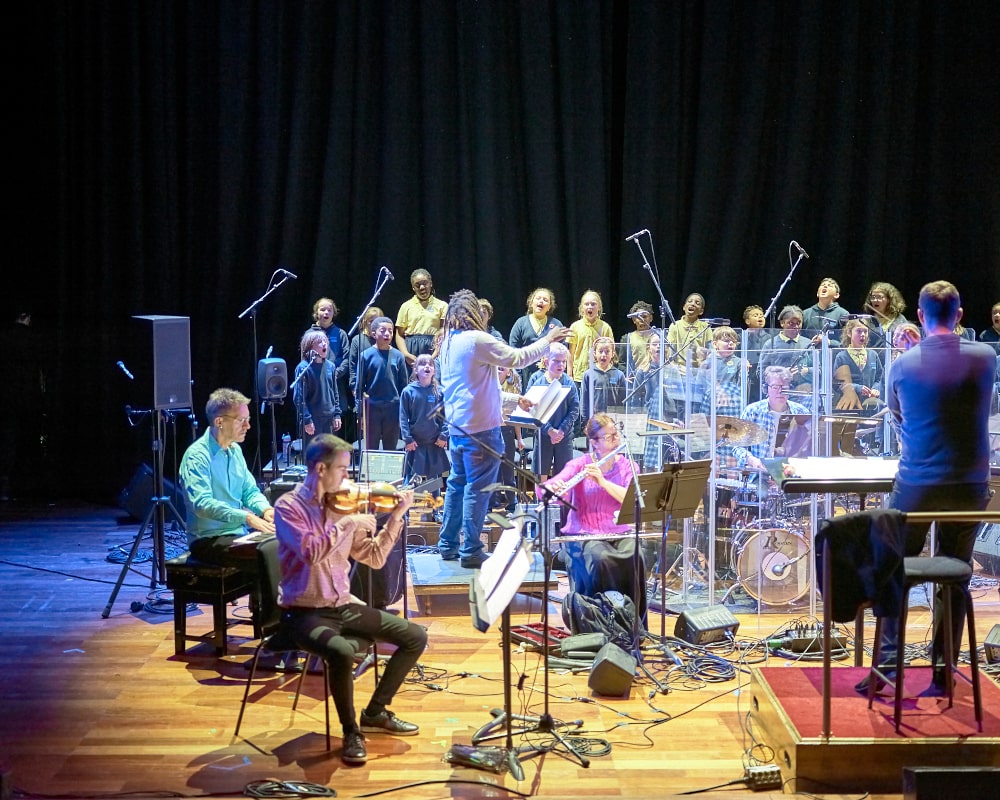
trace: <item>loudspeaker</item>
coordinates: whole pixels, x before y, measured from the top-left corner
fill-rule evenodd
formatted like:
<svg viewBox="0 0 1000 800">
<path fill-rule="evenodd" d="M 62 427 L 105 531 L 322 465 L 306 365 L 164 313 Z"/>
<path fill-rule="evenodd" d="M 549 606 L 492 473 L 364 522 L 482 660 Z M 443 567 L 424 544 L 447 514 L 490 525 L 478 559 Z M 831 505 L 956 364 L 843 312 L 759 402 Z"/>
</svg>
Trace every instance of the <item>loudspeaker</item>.
<svg viewBox="0 0 1000 800">
<path fill-rule="evenodd" d="M 629 695 L 637 664 L 636 659 L 631 655 L 613 643 L 609 642 L 598 651 L 591 669 L 588 680 L 588 685 L 594 693 L 599 695 L 625 697 Z"/>
<path fill-rule="evenodd" d="M 984 766 L 953 767 L 902 767 L 903 800 L 934 800 L 950 797 L 989 797 L 1000 785 L 1000 768 Z"/>
<path fill-rule="evenodd" d="M 692 644 L 700 645 L 724 640 L 731 634 L 735 634 L 739 627 L 739 622 L 728 609 L 717 606 L 685 611 L 679 616 L 675 625 L 674 636 Z"/>
<path fill-rule="evenodd" d="M 258 361 L 257 378 L 257 391 L 259 399 L 263 401 L 283 399 L 287 395 L 288 387 L 286 360 L 278 358 L 265 358 Z"/>
<path fill-rule="evenodd" d="M 162 315 L 141 315 L 132 318 L 151 323 L 152 339 L 153 383 L 153 405 L 156 410 L 181 408 L 190 409 L 192 405 L 190 345 L 190 317 Z"/>
<path fill-rule="evenodd" d="M 987 635 L 983 643 L 984 649 L 985 660 L 987 664 L 996 664 L 1000 663 L 1000 624 L 995 624 Z"/>
<path fill-rule="evenodd" d="M 126 487 L 122 490 L 119 496 L 119 506 L 137 520 L 142 521 L 149 508 L 156 493 L 153 477 L 153 469 L 147 464 L 141 464 Z M 180 515 L 185 519 L 186 509 L 183 495 L 171 481 L 165 478 L 163 484 L 164 496 L 168 497 L 175 507 Z"/>
</svg>

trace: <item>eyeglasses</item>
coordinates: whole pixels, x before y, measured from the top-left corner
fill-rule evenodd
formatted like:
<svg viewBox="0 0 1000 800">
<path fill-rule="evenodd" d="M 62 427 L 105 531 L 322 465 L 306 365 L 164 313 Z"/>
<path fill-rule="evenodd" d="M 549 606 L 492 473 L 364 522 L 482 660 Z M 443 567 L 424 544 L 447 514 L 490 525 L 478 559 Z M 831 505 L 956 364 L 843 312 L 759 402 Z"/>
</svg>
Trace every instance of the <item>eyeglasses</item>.
<svg viewBox="0 0 1000 800">
<path fill-rule="evenodd" d="M 786 319 L 781 322 L 782 327 L 790 327 L 801 328 L 803 323 L 802 320 L 794 319 Z"/>
<path fill-rule="evenodd" d="M 767 388 L 772 389 L 772 388 L 779 389 L 789 389 L 791 385 L 790 383 L 771 383 L 767 384 Z"/>
<path fill-rule="evenodd" d="M 869 299 L 874 300 L 886 300 L 886 295 L 879 293 L 873 293 L 869 295 Z"/>
<path fill-rule="evenodd" d="M 225 418 L 234 420 L 240 425 L 249 425 L 250 421 L 250 417 L 238 417 L 230 415 L 220 415 Z"/>
<path fill-rule="evenodd" d="M 607 443 L 609 443 L 617 440 L 620 438 L 620 434 L 617 430 L 607 434 L 600 434 L 596 436 L 590 437 L 594 440 L 602 440 Z"/>
</svg>

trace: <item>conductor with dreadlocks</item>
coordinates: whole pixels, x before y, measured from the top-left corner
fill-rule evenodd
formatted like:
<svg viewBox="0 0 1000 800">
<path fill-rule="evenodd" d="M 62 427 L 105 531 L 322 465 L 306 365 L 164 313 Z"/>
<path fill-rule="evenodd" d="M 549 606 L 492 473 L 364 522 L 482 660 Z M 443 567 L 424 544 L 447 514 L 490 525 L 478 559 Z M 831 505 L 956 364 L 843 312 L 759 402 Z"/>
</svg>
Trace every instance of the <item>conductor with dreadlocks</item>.
<svg viewBox="0 0 1000 800">
<path fill-rule="evenodd" d="M 443 392 L 445 417 L 450 427 L 449 450 L 452 464 L 446 493 L 438 546 L 442 559 L 448 561 L 460 559 L 462 568 L 478 568 L 486 559 L 481 534 L 491 492 L 484 489 L 496 481 L 500 463 L 497 453 L 503 453 L 501 399 L 497 367 L 522 368 L 539 360 L 548 350 L 550 344 L 564 339 L 570 334 L 566 327 L 553 327 L 542 338 L 523 348 L 515 349 L 488 334 L 477 297 L 471 291 L 462 289 L 451 295 L 444 324 L 445 333 L 440 356 L 440 380 Z"/>
</svg>

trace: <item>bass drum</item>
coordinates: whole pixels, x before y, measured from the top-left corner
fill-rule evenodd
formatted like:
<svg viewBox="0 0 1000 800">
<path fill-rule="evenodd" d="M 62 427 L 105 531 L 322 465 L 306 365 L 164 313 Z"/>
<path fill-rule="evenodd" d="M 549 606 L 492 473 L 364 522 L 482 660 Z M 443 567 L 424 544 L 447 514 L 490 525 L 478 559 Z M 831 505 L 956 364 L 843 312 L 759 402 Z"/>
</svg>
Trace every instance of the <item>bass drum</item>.
<svg viewBox="0 0 1000 800">
<path fill-rule="evenodd" d="M 809 591 L 810 547 L 805 532 L 789 527 L 778 527 L 784 523 L 780 520 L 759 520 L 737 533 L 733 543 L 733 568 L 742 587 L 750 596 L 765 604 L 774 606 L 792 604 Z"/>
</svg>

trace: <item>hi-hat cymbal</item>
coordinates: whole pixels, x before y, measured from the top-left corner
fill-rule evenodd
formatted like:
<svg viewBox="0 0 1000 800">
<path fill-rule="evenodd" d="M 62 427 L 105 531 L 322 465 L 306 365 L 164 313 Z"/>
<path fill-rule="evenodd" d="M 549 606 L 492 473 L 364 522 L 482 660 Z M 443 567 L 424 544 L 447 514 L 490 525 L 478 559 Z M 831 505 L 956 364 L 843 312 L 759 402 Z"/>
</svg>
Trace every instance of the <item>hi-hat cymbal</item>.
<svg viewBox="0 0 1000 800">
<path fill-rule="evenodd" d="M 768 437 L 767 430 L 752 422 L 733 417 L 723 416 L 716 416 L 716 437 L 720 440 L 725 440 L 725 444 L 747 446 L 764 442 Z"/>
</svg>

